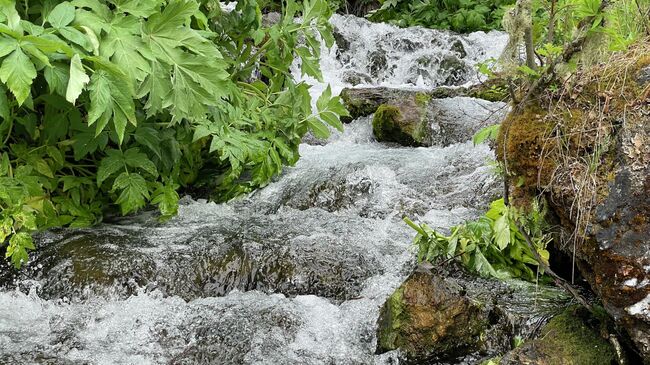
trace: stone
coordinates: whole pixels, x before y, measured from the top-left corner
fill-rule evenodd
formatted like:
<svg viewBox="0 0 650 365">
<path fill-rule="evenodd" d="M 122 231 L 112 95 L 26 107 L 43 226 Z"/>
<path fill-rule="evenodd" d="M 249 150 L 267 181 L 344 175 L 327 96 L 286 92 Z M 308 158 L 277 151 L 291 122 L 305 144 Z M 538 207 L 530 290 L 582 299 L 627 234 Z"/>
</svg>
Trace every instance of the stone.
<svg viewBox="0 0 650 365">
<path fill-rule="evenodd" d="M 377 331 L 378 353 L 399 349 L 411 364 L 455 362 L 462 357 L 464 363 L 477 363 L 511 350 L 513 335 L 530 336 L 540 324 L 541 313 L 556 313 L 566 306 L 567 296 L 559 289 L 517 281 L 505 282 L 477 277 L 469 274 L 455 262 L 433 269 L 428 265 L 422 265 L 392 294 L 381 308 Z"/>
<path fill-rule="evenodd" d="M 368 55 L 369 62 L 367 68 L 373 78 L 378 78 L 381 72 L 386 69 L 388 64 L 388 60 L 385 51 L 381 50 L 376 50 L 372 52 Z"/>
<path fill-rule="evenodd" d="M 449 88 L 440 88 L 430 92 L 384 88 L 374 88 L 344 89 L 341 96 L 353 119 L 375 113 L 373 120 L 373 129 L 375 137 L 381 142 L 394 142 L 406 146 L 427 146 L 438 145 L 445 146 L 470 140 L 477 131 L 486 126 L 500 122 L 508 108 L 503 102 L 494 102 L 457 95 L 463 92 Z"/>
<path fill-rule="evenodd" d="M 369 75 L 359 72 L 352 70 L 348 70 L 343 73 L 342 77 L 342 81 L 353 86 L 356 86 L 360 84 L 368 84 L 372 83 L 372 79 Z"/>
<path fill-rule="evenodd" d="M 455 39 L 451 44 L 450 50 L 458 55 L 459 58 L 464 58 L 468 55 L 463 44 L 461 40 L 459 39 Z"/>
<path fill-rule="evenodd" d="M 351 43 L 344 36 L 337 27 L 333 27 L 333 29 L 332 33 L 339 52 L 341 53 L 349 51 Z"/>
<path fill-rule="evenodd" d="M 490 325 L 490 310 L 463 294 L 462 289 L 447 282 L 441 277 L 421 269 L 415 273 L 390 297 L 382 308 L 378 324 L 378 353 L 398 349 L 407 354 L 409 361 L 413 362 L 451 359 L 484 349 L 485 345 L 483 338 Z M 493 316 L 502 316 L 500 312 L 495 312 Z"/>
<path fill-rule="evenodd" d="M 469 69 L 467 65 L 461 60 L 457 57 L 453 55 L 447 55 L 440 61 L 439 71 L 439 75 L 444 78 L 444 85 L 460 85 L 464 84 L 467 80 L 467 76 Z"/>
<path fill-rule="evenodd" d="M 588 311 L 580 307 L 572 307 L 551 319 L 541 330 L 536 339 L 527 341 L 519 347 L 508 353 L 501 358 L 499 365 L 609 365 L 617 363 L 617 356 L 614 347 L 599 334 L 600 329 L 594 327 L 591 323 L 601 324 L 590 316 Z"/>
<path fill-rule="evenodd" d="M 650 66 L 649 66 L 642 68 L 637 74 L 637 81 L 640 85 L 644 85 L 650 83 Z"/>
<path fill-rule="evenodd" d="M 414 125 L 408 128 L 407 133 L 421 133 L 412 136 L 417 145 L 430 146 L 436 144 L 447 145 L 468 140 L 480 129 L 490 124 L 498 123 L 508 110 L 503 102 L 497 101 L 504 98 L 490 84 L 486 86 L 467 88 L 456 88 L 440 87 L 428 92 L 382 87 L 358 88 L 346 88 L 340 93 L 343 101 L 351 116 L 343 121 L 347 122 L 375 113 L 381 105 L 393 106 L 400 110 L 400 117 L 397 118 L 400 125 Z M 478 96 L 490 97 L 492 102 L 475 98 Z M 396 113 L 390 115 L 397 117 Z"/>
</svg>

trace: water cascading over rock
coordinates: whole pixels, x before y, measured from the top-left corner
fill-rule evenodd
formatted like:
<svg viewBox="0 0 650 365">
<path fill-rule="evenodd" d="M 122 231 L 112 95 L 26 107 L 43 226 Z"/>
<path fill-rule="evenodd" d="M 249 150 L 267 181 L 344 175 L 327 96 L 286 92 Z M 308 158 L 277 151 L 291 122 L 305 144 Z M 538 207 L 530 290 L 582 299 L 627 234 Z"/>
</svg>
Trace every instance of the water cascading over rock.
<svg viewBox="0 0 650 365">
<path fill-rule="evenodd" d="M 370 118 L 362 117 L 349 124 L 344 133 L 335 133 L 327 142 L 308 140 L 300 148 L 301 159 L 272 184 L 242 199 L 223 205 L 185 199 L 178 216 L 163 225 L 145 213 L 89 229 L 46 232 L 39 237 L 37 253 L 21 273 L 3 265 L 0 271 L 0 363 L 183 364 L 211 363 L 246 364 L 385 364 L 401 357 L 395 350 L 376 356 L 376 327 L 381 306 L 416 266 L 413 254 L 409 249 L 412 232 L 400 219 L 404 214 L 418 218 L 441 230 L 475 217 L 499 191 L 499 184 L 484 162 L 494 156 L 487 146 L 473 146 L 467 137 L 480 125 L 468 120 L 458 124 L 454 139 L 432 141 L 430 148 L 406 148 L 378 143 L 373 136 Z M 332 21 L 350 48 L 324 52 L 321 64 L 325 78 L 337 92 L 353 83 L 345 73 L 357 72 L 361 84 L 411 88 L 475 82 L 474 73 L 467 71 L 478 61 L 496 56 L 505 36 L 499 32 L 459 35 L 419 28 L 401 29 L 352 17 L 334 16 Z M 314 95 L 326 87 L 310 79 Z M 456 58 L 452 69 L 443 67 L 444 59 Z M 370 53 L 384 52 L 371 64 Z M 522 306 L 512 303 L 513 312 Z M 525 315 L 517 323 L 527 322 Z"/>
</svg>

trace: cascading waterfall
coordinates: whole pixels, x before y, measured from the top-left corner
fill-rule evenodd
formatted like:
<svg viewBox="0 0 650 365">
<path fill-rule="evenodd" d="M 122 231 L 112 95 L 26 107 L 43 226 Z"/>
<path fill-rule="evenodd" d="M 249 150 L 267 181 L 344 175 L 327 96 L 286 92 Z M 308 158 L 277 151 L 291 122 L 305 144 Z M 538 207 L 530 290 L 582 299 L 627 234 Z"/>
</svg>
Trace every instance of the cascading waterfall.
<svg viewBox="0 0 650 365">
<path fill-rule="evenodd" d="M 374 141 L 368 118 L 360 118 L 324 144 L 302 144 L 300 161 L 269 186 L 241 200 L 224 205 L 184 199 L 177 217 L 162 225 L 146 214 L 90 229 L 49 232 L 39 237 L 40 247 L 31 264 L 16 277 L 0 272 L 7 286 L 0 293 L 0 364 L 46 363 L 51 364 L 357 364 L 387 363 L 398 354 L 375 355 L 375 331 L 379 308 L 415 265 L 414 253 L 409 249 L 412 232 L 400 220 L 404 214 L 428 221 L 434 227 L 444 229 L 477 216 L 499 189 L 486 161 L 493 156 L 489 148 L 465 142 L 446 147 L 406 148 L 383 145 Z M 506 37 L 500 33 L 477 33 L 464 36 L 418 28 L 401 29 L 348 16 L 334 16 L 332 22 L 338 30 L 339 46 L 323 54 L 322 66 L 325 78 L 337 90 L 357 84 L 428 88 L 477 82 L 471 67 L 479 61 L 496 56 Z M 314 83 L 314 93 L 324 86 Z"/>
</svg>

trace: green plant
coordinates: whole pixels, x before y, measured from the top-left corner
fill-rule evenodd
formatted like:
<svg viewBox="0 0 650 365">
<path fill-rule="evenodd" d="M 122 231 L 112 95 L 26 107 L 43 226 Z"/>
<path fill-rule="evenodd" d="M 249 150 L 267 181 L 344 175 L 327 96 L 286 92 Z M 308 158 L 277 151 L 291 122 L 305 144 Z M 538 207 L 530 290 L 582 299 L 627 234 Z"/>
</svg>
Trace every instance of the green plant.
<svg viewBox="0 0 650 365">
<path fill-rule="evenodd" d="M 342 129 L 338 117 L 347 114 L 338 97 L 332 97 L 329 88 L 319 99 L 317 113 L 313 113 L 307 84 L 294 82 L 289 70 L 295 56 L 302 60 L 302 72 L 321 80 L 319 65 L 320 47 L 316 33 L 330 46 L 334 41 L 328 19 L 332 12 L 325 0 L 284 1 L 282 21 L 270 26 L 262 26 L 260 6 L 254 0 L 240 0 L 232 13 L 223 12 L 217 0 L 78 0 L 61 2 L 49 0 L 0 0 L 0 227 L 0 244 L 7 243 L 6 255 L 17 268 L 28 259 L 27 252 L 34 249 L 31 232 L 58 226 L 80 227 L 98 223 L 106 212 L 129 214 L 150 205 L 157 206 L 163 219 L 176 214 L 179 189 L 200 185 L 208 186 L 217 200 L 226 200 L 264 185 L 285 166 L 297 162 L 300 139 L 309 129 L 322 138 L 328 135 L 326 124 Z M 293 21 L 299 13 L 302 21 Z"/>
<path fill-rule="evenodd" d="M 448 29 L 460 32 L 469 32 L 481 30 L 499 29 L 505 8 L 515 3 L 515 0 L 499 0 L 495 1 L 483 0 L 381 0 L 381 8 L 370 14 L 369 19 L 373 21 L 392 23 L 403 27 L 416 25 L 438 29 Z"/>
<path fill-rule="evenodd" d="M 530 213 L 526 214 L 514 208 L 505 205 L 502 198 L 492 203 L 487 213 L 475 221 L 468 222 L 451 228 L 451 235 L 446 235 L 432 229 L 426 224 L 416 224 L 408 218 L 404 218 L 405 222 L 418 232 L 413 241 L 418 250 L 418 260 L 434 263 L 438 260 L 447 260 L 457 258 L 470 270 L 482 276 L 502 279 L 516 277 L 531 281 L 536 281 L 536 273 L 533 268 L 543 273 L 527 245 L 524 237 L 517 228 L 517 223 L 524 227 L 527 233 L 533 240 L 537 251 L 544 260 L 548 261 L 549 255 L 546 246 L 550 240 L 543 232 L 544 224 L 543 220 L 544 208 L 534 202 Z"/>
<path fill-rule="evenodd" d="M 501 124 L 497 124 L 495 125 L 491 125 L 483 128 L 476 133 L 473 137 L 473 143 L 475 146 L 485 142 L 486 141 L 495 141 L 499 133 Z"/>
</svg>

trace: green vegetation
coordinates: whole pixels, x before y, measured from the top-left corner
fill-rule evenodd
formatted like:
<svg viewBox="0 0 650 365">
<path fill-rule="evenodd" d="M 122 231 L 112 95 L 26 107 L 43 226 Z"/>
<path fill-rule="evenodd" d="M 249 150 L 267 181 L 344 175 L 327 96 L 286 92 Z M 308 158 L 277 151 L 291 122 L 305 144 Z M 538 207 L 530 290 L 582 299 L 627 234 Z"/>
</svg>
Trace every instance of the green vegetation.
<svg viewBox="0 0 650 365">
<path fill-rule="evenodd" d="M 413 26 L 421 26 L 438 29 L 448 29 L 460 32 L 470 32 L 474 31 L 496 29 L 500 28 L 501 19 L 507 7 L 514 4 L 515 0 L 381 0 L 381 8 L 370 14 L 369 19 L 374 21 L 391 23 L 402 27 Z"/>
<path fill-rule="evenodd" d="M 535 281 L 537 277 L 535 267 L 542 273 L 542 269 L 527 245 L 524 237 L 518 229 L 517 224 L 521 225 L 532 239 L 538 253 L 548 264 L 549 254 L 546 247 L 550 240 L 548 236 L 544 234 L 544 207 L 534 203 L 529 212 L 525 213 L 514 208 L 505 205 L 503 198 L 493 202 L 488 212 L 477 220 L 465 223 L 451 228 L 451 235 L 445 235 L 432 229 L 426 224 L 417 225 L 408 218 L 404 218 L 405 222 L 418 232 L 413 241 L 418 250 L 418 260 L 434 263 L 439 260 L 446 260 L 459 258 L 464 266 L 482 276 L 502 279 L 516 277 L 531 281 Z"/>
<path fill-rule="evenodd" d="M 325 0 L 284 1 L 281 22 L 263 27 L 260 5 L 254 0 L 239 0 L 233 13 L 224 13 L 216 0 L 76 0 L 72 1 L 30 0 L 24 1 L 0 0 L 0 244 L 7 243 L 6 255 L 17 268 L 28 260 L 28 251 L 35 249 L 30 235 L 35 231 L 60 226 L 80 227 L 95 224 L 108 212 L 132 213 L 151 205 L 157 206 L 163 219 L 176 213 L 179 190 L 202 184 L 209 186 L 215 200 L 226 200 L 264 185 L 285 166 L 297 162 L 300 139 L 309 129 L 320 138 L 329 134 L 326 124 L 342 129 L 339 116 L 348 114 L 337 96 L 333 98 L 329 89 L 319 98 L 317 114 L 313 113 L 307 84 L 294 82 L 288 69 L 297 55 L 302 61 L 302 72 L 321 80 L 317 34 L 329 45 L 334 42 L 328 20 L 332 11 Z M 299 14 L 302 22 L 293 22 Z"/>
</svg>

